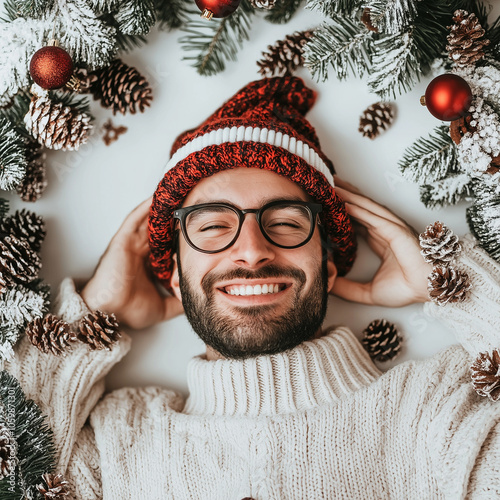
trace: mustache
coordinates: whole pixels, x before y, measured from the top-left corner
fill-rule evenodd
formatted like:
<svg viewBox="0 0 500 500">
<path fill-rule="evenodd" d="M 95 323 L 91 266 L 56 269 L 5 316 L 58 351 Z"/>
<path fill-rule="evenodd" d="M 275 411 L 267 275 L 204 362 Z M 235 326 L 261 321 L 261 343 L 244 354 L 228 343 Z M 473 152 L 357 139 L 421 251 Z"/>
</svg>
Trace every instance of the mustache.
<svg viewBox="0 0 500 500">
<path fill-rule="evenodd" d="M 300 268 L 280 266 L 271 264 L 253 271 L 243 268 L 237 268 L 221 273 L 210 272 L 204 276 L 201 282 L 202 289 L 207 295 L 213 291 L 215 283 L 222 281 L 226 281 L 238 279 L 255 279 L 284 278 L 290 278 L 296 280 L 300 288 L 304 285 L 306 278 L 305 272 Z"/>
</svg>

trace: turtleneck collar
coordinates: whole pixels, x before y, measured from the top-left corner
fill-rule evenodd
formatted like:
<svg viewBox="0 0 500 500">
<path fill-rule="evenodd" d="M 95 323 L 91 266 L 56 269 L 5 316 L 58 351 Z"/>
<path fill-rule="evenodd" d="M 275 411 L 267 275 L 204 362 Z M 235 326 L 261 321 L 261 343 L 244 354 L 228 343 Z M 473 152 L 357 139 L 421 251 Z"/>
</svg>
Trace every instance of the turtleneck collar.
<svg viewBox="0 0 500 500">
<path fill-rule="evenodd" d="M 362 346 L 349 329 L 340 327 L 317 339 L 305 342 L 294 348 L 279 354 L 262 356 L 243 360 L 223 360 L 207 361 L 202 355 L 194 357 L 188 365 L 188 379 L 189 395 L 183 412 L 187 414 L 200 415 L 239 416 L 266 416 L 295 412 L 334 402 L 373 382 L 381 373 L 375 366 Z"/>
</svg>

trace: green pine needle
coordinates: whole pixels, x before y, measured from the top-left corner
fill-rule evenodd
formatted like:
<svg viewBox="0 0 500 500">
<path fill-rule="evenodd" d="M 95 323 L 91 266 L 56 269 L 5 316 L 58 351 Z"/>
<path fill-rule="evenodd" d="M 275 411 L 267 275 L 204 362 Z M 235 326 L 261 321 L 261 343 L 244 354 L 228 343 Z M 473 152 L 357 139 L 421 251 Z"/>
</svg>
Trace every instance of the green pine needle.
<svg viewBox="0 0 500 500">
<path fill-rule="evenodd" d="M 416 0 L 368 0 L 366 7 L 370 9 L 370 20 L 372 25 L 378 28 L 379 33 L 387 33 L 391 34 L 400 33 L 408 27 L 413 21 L 417 13 Z"/>
<path fill-rule="evenodd" d="M 359 9 L 363 4 L 362 0 L 308 0 L 307 3 L 306 8 L 310 10 L 315 10 L 327 17 L 334 19 L 336 19 L 338 14 L 339 14 L 343 17 L 347 16 L 353 18 L 357 13 Z"/>
<path fill-rule="evenodd" d="M 122 2 L 121 1 L 119 9 L 114 13 L 114 18 L 118 25 L 118 30 L 125 35 L 144 35 L 148 33 L 156 21 L 155 12 L 155 4 L 153 0 L 126 0 Z"/>
<path fill-rule="evenodd" d="M 195 52 L 194 55 L 186 56 L 182 59 L 189 61 L 193 61 L 192 66 L 196 68 L 199 74 L 206 76 L 215 74 L 224 70 L 227 61 L 235 61 L 239 49 L 242 45 L 244 40 L 248 40 L 251 23 L 251 17 L 255 14 L 255 10 L 247 0 L 242 0 L 238 9 L 227 17 L 221 19 L 203 20 L 190 20 L 182 30 L 188 34 L 180 39 L 181 47 L 187 52 Z"/>
<path fill-rule="evenodd" d="M 0 116 L 0 189 L 9 191 L 15 189 L 22 181 L 25 175 L 28 164 L 26 146 L 22 136 L 17 132 L 10 121 Z"/>
<path fill-rule="evenodd" d="M 269 22 L 275 24 L 284 24 L 288 22 L 294 15 L 297 12 L 303 1 L 304 0 L 277 0 L 275 6 L 265 15 L 264 19 Z"/>
<path fill-rule="evenodd" d="M 171 30 L 180 28 L 186 24 L 189 20 L 189 14 L 193 5 L 192 0 L 172 0 L 168 1 L 162 0 L 155 0 L 155 5 L 157 22 L 160 29 Z"/>
<path fill-rule="evenodd" d="M 90 105 L 88 97 L 82 97 L 72 92 L 68 92 L 63 90 L 56 90 L 54 91 L 50 91 L 49 94 L 50 100 L 55 103 L 60 104 L 71 107 L 78 112 L 87 114 L 91 117 L 91 121 L 95 120 L 93 116 L 90 112 Z"/>
<path fill-rule="evenodd" d="M 44 14 L 51 10 L 54 4 L 54 0 L 14 0 L 14 4 L 16 5 L 16 9 L 19 13 L 21 17 L 41 18 Z"/>
<path fill-rule="evenodd" d="M 41 499 L 41 495 L 35 487 L 42 482 L 41 474 L 54 472 L 56 451 L 53 441 L 53 433 L 40 409 L 33 400 L 26 398 L 17 380 L 6 371 L 1 371 L 0 376 L 0 424 L 7 427 L 16 440 L 18 464 L 15 470 L 15 479 L 14 492 L 10 489 L 12 486 L 8 477 L 0 482 L 0 498 L 4 499 L 17 500 L 28 498 Z"/>
<path fill-rule="evenodd" d="M 457 153 L 457 149 L 448 132 L 448 126 L 443 125 L 435 128 L 428 138 L 420 138 L 405 150 L 403 157 L 399 160 L 398 165 L 403 176 L 410 181 L 420 184 L 428 184 L 444 178 L 449 174 L 458 172 Z"/>
<path fill-rule="evenodd" d="M 458 174 L 451 174 L 444 179 L 439 180 L 433 183 L 427 184 L 420 187 L 420 198 L 423 204 L 428 208 L 432 209 L 449 205 L 453 205 L 464 199 L 471 199 L 471 178 L 466 174 L 460 173 Z"/>
<path fill-rule="evenodd" d="M 346 17 L 337 16 L 331 24 L 324 24 L 314 31 L 312 38 L 307 42 L 304 48 L 304 64 L 310 71 L 313 77 L 318 81 L 325 81 L 328 77 L 329 67 L 332 66 L 338 79 L 342 80 L 346 78 L 349 72 L 362 76 L 371 63 L 370 55 L 372 51 L 373 33 L 365 29 L 360 23 Z"/>
</svg>

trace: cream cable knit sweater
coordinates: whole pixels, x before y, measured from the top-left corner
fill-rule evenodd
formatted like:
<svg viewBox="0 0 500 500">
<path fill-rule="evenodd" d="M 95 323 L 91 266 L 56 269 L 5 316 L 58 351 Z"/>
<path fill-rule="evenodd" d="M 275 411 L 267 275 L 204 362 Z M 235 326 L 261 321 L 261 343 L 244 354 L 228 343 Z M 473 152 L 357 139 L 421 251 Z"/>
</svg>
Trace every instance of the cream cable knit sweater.
<svg viewBox="0 0 500 500">
<path fill-rule="evenodd" d="M 422 362 L 405 362 L 382 374 L 373 364 L 350 330 L 341 327 L 285 353 L 240 361 L 229 360 L 207 361 L 201 355 L 192 360 L 187 371 L 190 395 L 186 402 L 173 392 L 157 387 L 119 389 L 103 397 L 103 377 L 130 349 L 130 338 L 126 335 L 109 351 L 90 352 L 84 345 L 77 345 L 71 354 L 62 359 L 40 353 L 24 338 L 16 348 L 16 358 L 5 367 L 19 379 L 25 392 L 37 402 L 49 417 L 59 454 L 58 468 L 72 483 L 75 499 L 138 500 L 192 499 L 239 500 L 247 496 L 257 500 L 310 499 L 411 500 L 476 498 L 491 500 L 500 497 L 500 404 L 478 396 L 470 386 L 469 365 L 478 352 L 500 346 L 500 267 L 466 237 L 458 265 L 470 275 L 474 286 L 467 302 L 439 307 L 429 302 L 424 309 L 434 317 L 446 320 L 463 346 L 453 346 Z M 70 322 L 77 321 L 88 310 L 69 279 L 62 282 L 58 312 Z"/>
</svg>

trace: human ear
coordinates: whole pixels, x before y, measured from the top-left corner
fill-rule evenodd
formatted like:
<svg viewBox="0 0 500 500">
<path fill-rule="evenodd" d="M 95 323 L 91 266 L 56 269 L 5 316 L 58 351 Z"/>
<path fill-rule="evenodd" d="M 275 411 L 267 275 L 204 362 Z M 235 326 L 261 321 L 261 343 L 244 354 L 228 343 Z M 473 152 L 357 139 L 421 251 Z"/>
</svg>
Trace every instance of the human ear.
<svg viewBox="0 0 500 500">
<path fill-rule="evenodd" d="M 328 281 L 327 279 L 328 292 L 331 292 L 337 276 L 337 269 L 334 263 L 333 259 L 333 255 L 329 251 L 327 262 L 327 271 Z"/>
<path fill-rule="evenodd" d="M 179 281 L 179 276 L 177 258 L 177 253 L 173 255 L 173 264 L 172 275 L 170 281 L 170 285 L 174 294 L 176 298 L 182 301 L 181 297 Z"/>
</svg>

